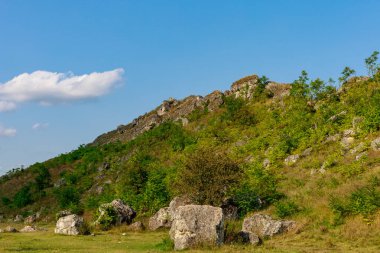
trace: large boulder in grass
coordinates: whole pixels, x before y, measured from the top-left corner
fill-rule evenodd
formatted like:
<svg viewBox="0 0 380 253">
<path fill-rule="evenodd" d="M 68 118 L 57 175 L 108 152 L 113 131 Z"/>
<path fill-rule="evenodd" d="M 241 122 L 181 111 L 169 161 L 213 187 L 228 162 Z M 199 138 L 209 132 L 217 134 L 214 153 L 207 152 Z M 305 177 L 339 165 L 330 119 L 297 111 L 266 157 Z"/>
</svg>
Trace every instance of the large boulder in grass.
<svg viewBox="0 0 380 253">
<path fill-rule="evenodd" d="M 128 205 L 124 204 L 123 200 L 117 199 L 115 200 L 114 200 L 110 203 L 103 204 L 99 207 L 98 212 L 99 213 L 98 218 L 95 223 L 96 224 L 102 224 L 110 222 L 112 224 L 108 224 L 110 225 L 131 224 L 133 220 L 136 216 L 136 212 Z M 107 220 L 111 219 L 111 221 Z"/>
<path fill-rule="evenodd" d="M 172 218 L 169 212 L 169 207 L 166 207 L 162 208 L 158 211 L 151 217 L 150 217 L 148 226 L 150 230 L 156 230 L 160 228 L 170 228 L 172 224 Z"/>
<path fill-rule="evenodd" d="M 156 214 L 149 219 L 149 229 L 152 230 L 156 230 L 160 228 L 169 228 L 171 227 L 174 215 L 179 206 L 184 206 L 190 204 L 191 204 L 191 200 L 188 197 L 184 196 L 179 196 L 181 197 L 176 197 L 170 202 L 169 207 L 165 207 L 160 209 Z"/>
<path fill-rule="evenodd" d="M 19 231 L 15 228 L 11 226 L 7 226 L 4 231 L 4 232 L 11 233 L 15 233 Z"/>
<path fill-rule="evenodd" d="M 180 206 L 174 214 L 173 221 L 170 231 L 170 236 L 174 243 L 174 250 L 181 250 L 193 247 L 197 245 L 216 245 L 218 246 L 222 244 L 224 239 L 224 218 L 222 208 L 205 205 L 188 205 L 184 206 Z"/>
<path fill-rule="evenodd" d="M 70 215 L 59 218 L 56 224 L 55 233 L 58 234 L 71 235 L 75 235 L 84 234 L 84 223 L 83 218 L 75 214 L 71 214 L 73 215 Z"/>
<path fill-rule="evenodd" d="M 255 234 L 262 238 L 269 237 L 289 231 L 294 228 L 296 223 L 294 221 L 278 220 L 273 219 L 271 216 L 263 214 L 256 214 L 251 216 L 244 219 L 242 227 L 242 231 L 246 232 L 250 232 Z"/>
<path fill-rule="evenodd" d="M 34 232 L 38 231 L 36 227 L 34 226 L 26 226 L 19 231 L 21 232 Z"/>
</svg>

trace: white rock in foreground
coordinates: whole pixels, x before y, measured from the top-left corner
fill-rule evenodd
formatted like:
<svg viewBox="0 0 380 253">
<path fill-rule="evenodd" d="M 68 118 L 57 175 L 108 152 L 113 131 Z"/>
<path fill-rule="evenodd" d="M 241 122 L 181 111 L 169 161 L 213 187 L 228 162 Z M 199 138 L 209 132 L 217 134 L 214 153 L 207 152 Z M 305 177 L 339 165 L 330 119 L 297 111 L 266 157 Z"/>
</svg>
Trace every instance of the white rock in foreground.
<svg viewBox="0 0 380 253">
<path fill-rule="evenodd" d="M 222 245 L 224 238 L 224 220 L 222 208 L 205 205 L 187 205 L 185 206 L 180 206 L 175 213 L 171 229 L 170 230 L 170 236 L 174 243 L 174 250 L 183 250 L 198 245 Z"/>
<path fill-rule="evenodd" d="M 74 214 L 63 217 L 59 218 L 59 219 L 56 224 L 55 233 L 57 234 L 74 235 L 78 235 L 83 233 L 82 229 L 84 225 L 84 223 L 83 218 L 77 215 Z"/>
</svg>

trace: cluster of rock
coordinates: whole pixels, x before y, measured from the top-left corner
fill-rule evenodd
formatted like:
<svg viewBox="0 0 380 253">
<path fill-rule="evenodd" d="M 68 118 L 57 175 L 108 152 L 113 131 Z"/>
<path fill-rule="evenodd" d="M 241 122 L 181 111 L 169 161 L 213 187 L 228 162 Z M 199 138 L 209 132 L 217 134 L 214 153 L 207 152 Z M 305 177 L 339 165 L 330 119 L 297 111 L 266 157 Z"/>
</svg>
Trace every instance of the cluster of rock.
<svg viewBox="0 0 380 253">
<path fill-rule="evenodd" d="M 21 233 L 35 232 L 43 229 L 40 229 L 35 226 L 28 226 L 30 225 L 26 226 L 19 231 L 15 228 L 11 226 L 7 226 L 4 230 L 2 229 L 0 229 L 0 233 L 6 232 L 7 233 L 12 233 L 23 232 Z"/>
<path fill-rule="evenodd" d="M 259 79 L 258 75 L 252 75 L 241 79 L 233 83 L 230 89 L 223 93 L 220 91 L 215 91 L 204 97 L 200 96 L 189 96 L 182 100 L 178 100 L 171 98 L 165 101 L 154 110 L 133 120 L 132 122 L 126 125 L 121 125 L 117 127 L 117 129 L 101 135 L 94 140 L 93 145 L 101 145 L 116 141 L 120 141 L 125 142 L 133 139 L 137 136 L 167 121 L 179 121 L 185 126 L 188 122 L 188 116 L 195 110 L 199 109 L 201 110 L 206 109 L 209 111 L 213 111 L 219 108 L 223 103 L 223 96 L 230 96 L 241 97 L 245 99 L 252 99 L 254 92 L 258 85 Z M 274 99 L 288 96 L 291 86 L 288 84 L 284 84 L 272 82 L 268 82 L 266 86 L 266 90 Z"/>
</svg>

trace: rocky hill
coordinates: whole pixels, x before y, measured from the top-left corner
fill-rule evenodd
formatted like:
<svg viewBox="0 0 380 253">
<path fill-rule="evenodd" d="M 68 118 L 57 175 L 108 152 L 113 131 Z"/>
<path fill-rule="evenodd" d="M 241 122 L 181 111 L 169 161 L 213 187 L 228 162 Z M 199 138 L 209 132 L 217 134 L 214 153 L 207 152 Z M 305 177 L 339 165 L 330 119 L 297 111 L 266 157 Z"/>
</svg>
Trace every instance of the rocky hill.
<svg viewBox="0 0 380 253">
<path fill-rule="evenodd" d="M 253 237 L 252 227 L 264 221 L 275 226 L 266 232 L 260 231 L 255 234 L 272 235 L 292 229 L 287 235 L 290 241 L 298 239 L 318 245 L 319 237 L 331 241 L 332 247 L 359 248 L 369 245 L 380 245 L 380 203 L 380 73 L 367 77 L 351 77 L 343 72 L 339 86 L 318 79 L 310 80 L 306 72 L 302 72 L 299 78 L 290 84 L 272 82 L 262 76 L 253 75 L 238 80 L 225 92 L 215 91 L 205 96 L 190 96 L 181 100 L 169 99 L 153 110 L 127 124 L 96 138 L 94 142 L 41 163 L 37 163 L 26 169 L 15 169 L 0 178 L 0 219 L 8 221 L 20 221 L 26 218 L 42 222 L 55 222 L 55 213 L 64 210 L 83 216 L 91 224 L 96 221 L 106 228 L 115 224 L 102 223 L 100 217 L 105 214 L 112 203 L 119 203 L 121 211 L 133 209 L 133 217 L 140 222 L 137 227 L 160 227 L 175 221 L 164 219 L 170 211 L 176 196 L 189 196 L 189 203 L 212 205 L 231 212 L 221 214 L 226 217 L 232 213 L 235 221 L 228 221 L 223 229 L 217 228 L 217 240 L 226 242 L 234 240 L 234 229 L 244 223 L 245 230 L 240 235 L 258 242 L 263 238 Z M 178 230 L 170 232 L 175 235 L 184 223 L 188 212 L 199 214 L 199 222 L 206 222 L 204 216 L 213 215 L 215 224 L 220 226 L 220 210 L 189 205 L 181 209 L 183 222 L 175 223 Z M 279 219 L 292 219 L 288 223 Z"/>
</svg>

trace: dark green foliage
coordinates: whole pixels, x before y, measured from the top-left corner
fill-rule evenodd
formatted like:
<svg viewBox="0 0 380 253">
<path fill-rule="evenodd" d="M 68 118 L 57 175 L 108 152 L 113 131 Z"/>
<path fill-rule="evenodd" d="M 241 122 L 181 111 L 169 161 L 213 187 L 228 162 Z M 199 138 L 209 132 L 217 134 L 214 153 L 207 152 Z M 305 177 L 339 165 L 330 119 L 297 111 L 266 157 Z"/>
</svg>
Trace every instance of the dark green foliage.
<svg viewBox="0 0 380 253">
<path fill-rule="evenodd" d="M 115 210 L 112 205 L 107 205 L 107 204 L 102 207 L 103 212 L 101 217 L 97 219 L 97 225 L 99 225 L 100 229 L 104 230 L 108 230 L 109 229 L 116 223 L 117 219 L 117 215 Z M 99 217 L 100 213 L 98 209 L 97 213 L 97 217 Z"/>
<path fill-rule="evenodd" d="M 233 189 L 239 182 L 242 175 L 242 171 L 238 164 L 231 160 L 225 152 L 212 148 L 201 148 L 188 155 L 185 164 L 179 173 L 178 182 L 178 190 L 181 195 L 187 195 L 197 203 L 202 204 L 220 205 L 231 189 Z"/>
<path fill-rule="evenodd" d="M 32 203 L 32 195 L 30 191 L 30 187 L 31 188 L 28 184 L 27 186 L 22 187 L 15 195 L 13 199 L 13 203 L 15 207 L 20 208 Z"/>
<path fill-rule="evenodd" d="M 3 205 L 8 206 L 9 206 L 13 203 L 12 202 L 10 199 L 6 197 L 3 197 L 1 198 Z"/>
<path fill-rule="evenodd" d="M 355 70 L 352 69 L 346 66 L 342 72 L 341 74 L 343 75 L 339 78 L 339 80 L 342 84 L 346 83 L 349 77 L 355 74 Z"/>
<path fill-rule="evenodd" d="M 380 190 L 378 189 L 379 185 L 379 180 L 372 180 L 372 182 L 367 186 L 359 188 L 350 194 L 349 199 L 340 199 L 336 197 L 332 197 L 330 202 L 330 206 L 333 211 L 336 215 L 338 220 L 350 215 L 356 215 L 360 214 L 367 218 L 370 215 L 375 213 L 380 207 Z"/>
<path fill-rule="evenodd" d="M 68 186 L 60 188 L 59 188 L 54 191 L 55 196 L 58 201 L 60 207 L 63 208 L 73 207 L 79 204 L 80 199 L 80 195 L 77 190 L 77 189 L 72 186 Z"/>
<path fill-rule="evenodd" d="M 299 78 L 292 83 L 292 87 L 290 93 L 293 96 L 299 98 L 305 98 L 307 95 L 309 91 L 308 89 L 309 89 L 307 81 L 309 80 L 307 72 L 304 69 L 299 77 Z"/>
<path fill-rule="evenodd" d="M 365 64 L 367 68 L 369 76 L 374 77 L 377 72 L 378 72 L 380 68 L 380 64 L 377 64 L 378 57 L 379 53 L 378 51 L 374 51 L 371 56 L 365 59 Z"/>
<path fill-rule="evenodd" d="M 259 210 L 266 207 L 282 198 L 284 196 L 277 189 L 277 180 L 274 174 L 267 170 L 263 169 L 259 166 L 255 166 L 248 170 L 245 179 L 241 185 L 234 190 L 233 198 L 235 203 L 237 203 L 239 210 L 239 215 L 243 216 L 250 211 Z"/>
<path fill-rule="evenodd" d="M 257 122 L 256 118 L 254 114 L 249 108 L 243 98 L 236 98 L 232 96 L 227 96 L 229 97 L 223 97 L 224 104 L 222 105 L 227 109 L 221 117 L 222 120 L 225 121 L 232 123 L 236 123 L 242 125 L 249 126 L 253 125 Z"/>
<path fill-rule="evenodd" d="M 31 168 L 34 172 L 36 175 L 35 180 L 35 184 L 38 191 L 40 191 L 50 186 L 51 182 L 51 176 L 48 169 L 45 164 L 41 163 L 35 163 Z"/>
<path fill-rule="evenodd" d="M 300 210 L 300 208 L 293 202 L 289 200 L 285 200 L 275 203 L 275 211 L 276 215 L 280 218 L 284 218 L 295 214 L 299 212 Z"/>
</svg>

